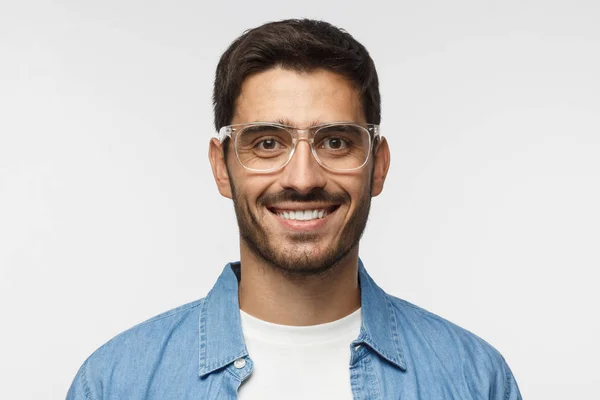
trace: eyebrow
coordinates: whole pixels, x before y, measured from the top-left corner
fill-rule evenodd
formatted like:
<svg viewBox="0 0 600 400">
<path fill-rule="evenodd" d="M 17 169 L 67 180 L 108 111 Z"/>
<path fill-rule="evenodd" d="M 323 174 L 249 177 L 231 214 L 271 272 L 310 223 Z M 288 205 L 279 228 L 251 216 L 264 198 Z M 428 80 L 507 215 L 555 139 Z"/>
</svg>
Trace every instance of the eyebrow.
<svg viewBox="0 0 600 400">
<path fill-rule="evenodd" d="M 289 119 L 285 118 L 278 118 L 273 121 L 274 122 L 283 125 L 290 126 L 294 126 L 294 125 Z"/>
<path fill-rule="evenodd" d="M 293 127 L 295 127 L 295 124 L 290 121 L 289 119 L 285 118 L 278 118 L 272 121 L 273 122 L 283 125 Z M 318 120 L 314 120 L 310 123 L 309 127 L 312 127 L 317 126 L 323 124 L 323 123 Z"/>
</svg>

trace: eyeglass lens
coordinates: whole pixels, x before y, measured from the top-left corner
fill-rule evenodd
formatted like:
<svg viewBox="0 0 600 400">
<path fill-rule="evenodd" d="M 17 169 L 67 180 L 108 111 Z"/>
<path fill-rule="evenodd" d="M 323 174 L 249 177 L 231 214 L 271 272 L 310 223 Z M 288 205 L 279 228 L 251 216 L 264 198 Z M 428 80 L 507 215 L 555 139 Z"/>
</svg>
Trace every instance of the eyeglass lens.
<svg viewBox="0 0 600 400">
<path fill-rule="evenodd" d="M 288 130 L 280 126 L 272 125 L 250 125 L 237 132 L 235 143 L 237 155 L 241 164 L 248 168 L 256 170 L 269 170 L 279 168 L 288 162 L 293 148 L 293 136 Z M 361 167 L 367 159 L 370 149 L 370 135 L 367 129 L 358 125 L 346 124 L 338 124 L 321 127 L 315 132 L 313 147 L 317 157 L 324 166 L 337 170 L 348 170 Z"/>
</svg>

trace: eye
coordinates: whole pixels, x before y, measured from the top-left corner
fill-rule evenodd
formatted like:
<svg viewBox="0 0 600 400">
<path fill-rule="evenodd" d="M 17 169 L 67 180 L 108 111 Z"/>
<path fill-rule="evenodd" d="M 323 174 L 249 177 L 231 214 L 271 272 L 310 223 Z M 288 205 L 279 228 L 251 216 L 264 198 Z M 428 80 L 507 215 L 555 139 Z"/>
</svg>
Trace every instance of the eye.
<svg viewBox="0 0 600 400">
<path fill-rule="evenodd" d="M 321 143 L 321 147 L 322 147 L 328 150 L 337 150 L 346 148 L 348 146 L 348 142 L 344 139 L 340 137 L 331 137 L 324 139 Z"/>
<path fill-rule="evenodd" d="M 251 152 L 256 155 L 268 157 L 272 156 L 286 150 L 291 144 L 292 138 L 289 132 L 282 128 L 274 125 L 269 125 L 262 124 L 258 125 L 250 125 L 238 133 L 236 144 L 238 152 Z"/>
<path fill-rule="evenodd" d="M 277 149 L 280 144 L 274 139 L 272 138 L 266 138 L 257 142 L 255 146 L 259 149 L 262 150 L 273 150 Z"/>
<path fill-rule="evenodd" d="M 333 155 L 342 155 L 342 154 L 357 148 L 362 148 L 369 140 L 369 132 L 357 125 L 349 124 L 332 124 L 321 128 L 316 132 L 315 141 L 319 144 L 318 148 L 324 151 L 328 151 Z"/>
</svg>

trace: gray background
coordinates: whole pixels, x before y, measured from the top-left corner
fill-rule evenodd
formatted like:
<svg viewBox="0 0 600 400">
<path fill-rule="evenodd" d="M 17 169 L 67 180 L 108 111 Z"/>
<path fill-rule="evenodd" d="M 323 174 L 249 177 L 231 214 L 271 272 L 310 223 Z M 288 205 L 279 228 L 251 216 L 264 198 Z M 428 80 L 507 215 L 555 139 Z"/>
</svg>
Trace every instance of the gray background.
<svg viewBox="0 0 600 400">
<path fill-rule="evenodd" d="M 208 139 L 213 135 L 211 98 L 214 70 L 221 52 L 244 30 L 270 20 L 303 16 L 324 19 L 348 30 L 368 48 L 379 70 L 383 103 L 382 131 L 391 144 L 392 164 L 383 195 L 375 199 L 360 253 L 369 271 L 385 290 L 435 312 L 483 337 L 505 354 L 526 399 L 600 399 L 598 294 L 600 174 L 600 7 L 596 1 L 509 1 L 327 2 L 323 1 L 183 2 L 131 1 L 2 1 L 0 8 L 0 381 L 0 399 L 61 399 L 78 368 L 92 351 L 122 330 L 163 311 L 206 295 L 226 262 L 238 258 L 237 231 L 231 202 L 218 195 L 207 160 Z"/>
</svg>

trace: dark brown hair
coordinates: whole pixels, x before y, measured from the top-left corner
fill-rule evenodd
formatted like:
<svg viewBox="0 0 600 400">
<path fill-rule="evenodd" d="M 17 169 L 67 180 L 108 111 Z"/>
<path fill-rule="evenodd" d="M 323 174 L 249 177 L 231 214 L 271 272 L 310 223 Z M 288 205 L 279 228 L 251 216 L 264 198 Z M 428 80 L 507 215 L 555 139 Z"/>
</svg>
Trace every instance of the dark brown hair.
<svg viewBox="0 0 600 400">
<path fill-rule="evenodd" d="M 213 94 L 214 116 L 214 123 L 217 130 L 231 123 L 235 112 L 235 104 L 240 93 L 243 80 L 248 76 L 278 66 L 304 72 L 322 68 L 342 75 L 355 84 L 359 90 L 362 104 L 367 122 L 376 124 L 380 124 L 380 97 L 378 79 L 374 63 L 364 46 L 354 39 L 349 33 L 326 22 L 307 19 L 291 19 L 268 23 L 247 31 L 233 42 L 221 57 L 217 67 Z"/>
</svg>

